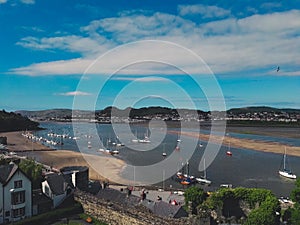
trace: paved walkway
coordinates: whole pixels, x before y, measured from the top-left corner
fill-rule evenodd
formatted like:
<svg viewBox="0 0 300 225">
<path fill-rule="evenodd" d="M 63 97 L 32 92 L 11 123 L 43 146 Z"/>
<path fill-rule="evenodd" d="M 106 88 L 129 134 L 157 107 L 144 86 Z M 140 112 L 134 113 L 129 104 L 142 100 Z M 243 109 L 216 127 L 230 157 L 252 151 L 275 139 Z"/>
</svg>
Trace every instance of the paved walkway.
<svg viewBox="0 0 300 225">
<path fill-rule="evenodd" d="M 167 202 L 175 200 L 182 205 L 184 204 L 184 199 L 183 192 L 181 191 L 175 192 L 159 190 L 149 190 L 145 189 L 146 195 L 146 199 L 153 201 L 157 201 L 158 200 L 158 196 L 162 198 L 160 199 L 165 202 Z M 110 185 L 109 187 L 120 191 L 122 188 L 125 193 L 127 190 L 127 186 L 114 185 Z M 132 191 L 132 195 L 140 197 L 142 188 L 139 187 Z"/>
</svg>

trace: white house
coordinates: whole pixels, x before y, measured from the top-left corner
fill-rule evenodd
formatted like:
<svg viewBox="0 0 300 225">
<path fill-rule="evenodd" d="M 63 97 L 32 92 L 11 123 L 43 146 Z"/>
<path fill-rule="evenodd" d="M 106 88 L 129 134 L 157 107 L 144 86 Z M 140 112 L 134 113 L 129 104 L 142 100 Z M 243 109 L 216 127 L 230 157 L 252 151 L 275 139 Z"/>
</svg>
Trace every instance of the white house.
<svg viewBox="0 0 300 225">
<path fill-rule="evenodd" d="M 64 174 L 50 173 L 45 177 L 45 181 L 42 182 L 42 190 L 45 195 L 52 199 L 54 208 L 58 207 L 72 192 L 73 194 L 73 186 L 69 184 L 71 183 L 66 181 L 63 175 Z"/>
<path fill-rule="evenodd" d="M 12 162 L 7 165 L 1 165 L 0 168 L 0 224 L 8 222 L 12 222 L 32 216 L 32 185 L 30 179 L 21 171 L 17 165 Z"/>
</svg>

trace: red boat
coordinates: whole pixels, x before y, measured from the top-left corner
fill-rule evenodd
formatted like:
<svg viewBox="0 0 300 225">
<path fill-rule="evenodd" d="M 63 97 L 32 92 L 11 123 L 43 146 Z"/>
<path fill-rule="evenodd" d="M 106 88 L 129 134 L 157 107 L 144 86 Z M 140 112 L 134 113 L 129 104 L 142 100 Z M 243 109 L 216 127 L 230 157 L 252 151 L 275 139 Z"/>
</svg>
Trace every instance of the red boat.
<svg viewBox="0 0 300 225">
<path fill-rule="evenodd" d="M 226 155 L 231 156 L 232 156 L 232 152 L 231 151 L 227 151 L 226 154 Z"/>
</svg>

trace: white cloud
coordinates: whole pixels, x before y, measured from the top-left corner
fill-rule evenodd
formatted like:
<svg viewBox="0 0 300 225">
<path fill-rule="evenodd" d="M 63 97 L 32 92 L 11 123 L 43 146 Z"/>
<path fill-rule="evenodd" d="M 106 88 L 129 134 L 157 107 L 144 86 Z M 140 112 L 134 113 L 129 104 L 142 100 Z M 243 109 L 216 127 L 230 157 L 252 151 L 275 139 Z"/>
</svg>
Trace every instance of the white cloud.
<svg viewBox="0 0 300 225">
<path fill-rule="evenodd" d="M 0 4 L 3 4 L 7 2 L 7 0 L 0 0 Z"/>
<path fill-rule="evenodd" d="M 74 91 L 72 92 L 61 93 L 58 95 L 67 96 L 89 96 L 92 94 L 90 93 L 78 91 Z"/>
<path fill-rule="evenodd" d="M 300 10 L 295 10 L 282 12 L 251 16 L 240 19 L 234 18 L 228 18 L 216 21 L 199 24 L 187 19 L 178 16 L 162 13 L 157 13 L 146 15 L 126 13 L 120 17 L 107 18 L 90 22 L 87 26 L 81 28 L 82 35 L 70 35 L 46 38 L 25 37 L 16 44 L 24 47 L 39 50 L 62 50 L 80 53 L 83 57 L 76 59 L 39 63 L 19 68 L 11 69 L 11 73 L 35 76 L 44 75 L 57 75 L 80 74 L 92 63 L 96 55 L 104 54 L 107 50 L 122 44 L 133 41 L 149 39 L 169 41 L 182 45 L 190 49 L 202 57 L 215 73 L 235 73 L 243 71 L 271 68 L 275 65 L 287 65 L 291 68 L 300 68 L 300 41 L 299 37 L 300 31 Z M 180 54 L 175 52 L 166 52 L 161 49 L 142 49 L 137 48 L 128 50 L 126 54 L 116 55 L 114 59 L 106 62 L 102 68 L 96 68 L 89 73 L 110 72 L 115 63 L 128 63 L 128 59 L 138 55 L 142 58 L 153 56 L 159 60 L 168 57 L 181 66 L 193 71 L 194 64 L 182 58 Z M 143 64 L 138 66 L 131 66 L 122 70 L 123 74 L 131 75 L 156 74 L 176 74 L 181 73 L 176 68 L 169 66 Z M 293 69 L 289 69 L 291 75 Z"/>
<path fill-rule="evenodd" d="M 123 76 L 121 77 L 115 77 L 111 79 L 113 80 L 130 81 L 140 82 L 144 83 L 143 82 L 147 83 L 148 82 L 167 82 L 168 80 L 164 78 L 160 77 L 142 77 L 144 78 L 130 77 Z"/>
<path fill-rule="evenodd" d="M 83 59 L 78 58 L 80 59 L 64 60 L 56 61 L 32 64 L 28 66 L 12 69 L 9 73 L 24 75 L 34 76 L 53 75 L 61 75 L 78 74 L 82 74 L 85 70 L 92 62 L 91 60 Z"/>
<path fill-rule="evenodd" d="M 27 4 L 35 4 L 35 0 L 20 0 L 22 3 Z"/>
<path fill-rule="evenodd" d="M 195 5 L 179 5 L 178 8 L 179 14 L 183 16 L 190 15 L 200 15 L 204 18 L 221 18 L 226 17 L 230 15 L 230 11 L 216 6 L 210 6 L 199 4 Z"/>
<path fill-rule="evenodd" d="M 65 36 L 45 38 L 38 38 L 30 36 L 23 38 L 18 42 L 16 44 L 21 46 L 27 48 L 38 50 L 48 50 L 52 51 L 57 49 L 64 50 L 71 52 L 78 52 L 84 55 L 87 54 L 94 54 L 103 51 L 107 51 L 109 44 L 106 43 L 106 39 L 102 39 L 102 41 L 96 40 L 91 39 L 91 38 L 72 35 L 68 35 L 70 36 Z"/>
<path fill-rule="evenodd" d="M 280 2 L 266 2 L 268 3 L 263 3 L 261 6 L 261 8 L 267 9 L 271 9 L 283 7 L 282 6 Z"/>
</svg>

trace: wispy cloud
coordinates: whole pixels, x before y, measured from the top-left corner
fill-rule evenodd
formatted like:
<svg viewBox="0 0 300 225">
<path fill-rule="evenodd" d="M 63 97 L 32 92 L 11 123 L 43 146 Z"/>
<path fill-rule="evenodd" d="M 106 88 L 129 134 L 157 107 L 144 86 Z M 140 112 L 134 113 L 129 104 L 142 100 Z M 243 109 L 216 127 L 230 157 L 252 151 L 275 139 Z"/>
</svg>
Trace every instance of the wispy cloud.
<svg viewBox="0 0 300 225">
<path fill-rule="evenodd" d="M 20 0 L 21 3 L 26 4 L 35 4 L 35 0 Z M 0 4 L 3 4 L 8 2 L 8 0 L 0 0 Z"/>
<path fill-rule="evenodd" d="M 20 28 L 26 31 L 39 33 L 44 32 L 46 31 L 38 27 L 34 26 L 21 26 Z"/>
<path fill-rule="evenodd" d="M 143 82 L 147 83 L 148 82 L 168 82 L 168 80 L 164 78 L 160 77 L 145 77 L 141 78 L 139 77 L 128 77 L 124 76 L 120 77 L 120 76 L 118 77 L 113 77 L 112 80 L 127 81 Z"/>
<path fill-rule="evenodd" d="M 282 4 L 279 2 L 265 2 L 267 3 L 263 3 L 261 6 L 261 8 L 267 9 L 271 9 L 278 8 L 282 7 Z"/>
<path fill-rule="evenodd" d="M 28 66 L 12 69 L 7 73 L 14 74 L 33 76 L 37 76 L 54 75 L 63 75 L 78 74 L 82 74 L 85 70 L 92 62 L 92 60 L 86 60 L 82 59 L 78 58 L 80 59 L 64 60 L 50 62 L 38 63 L 32 64 Z"/>
<path fill-rule="evenodd" d="M 35 76 L 42 75 L 56 75 L 81 74 L 93 61 L 99 55 L 103 54 L 108 50 L 119 45 L 133 41 L 149 39 L 169 41 L 176 43 L 190 49 L 200 56 L 210 67 L 214 73 L 220 74 L 225 73 L 236 73 L 252 70 L 263 69 L 268 75 L 268 68 L 272 68 L 276 65 L 286 65 L 299 71 L 300 65 L 300 55 L 298 49 L 300 49 L 299 35 L 300 31 L 300 10 L 295 10 L 250 16 L 239 19 L 233 17 L 221 19 L 212 22 L 198 23 L 190 19 L 165 13 L 148 13 L 144 15 L 135 12 L 121 14 L 117 17 L 106 18 L 93 21 L 86 26 L 80 28 L 81 35 L 65 35 L 53 37 L 44 37 L 40 38 L 31 36 L 23 38 L 16 44 L 26 48 L 51 51 L 61 50 L 78 53 L 83 56 L 76 59 L 39 63 L 19 68 L 12 69 L 10 73 Z M 159 55 L 177 59 L 177 64 L 192 69 L 195 65 L 186 60 L 179 54 L 172 52 L 164 52 L 160 49 L 128 49 L 127 54 L 117 55 L 115 59 L 121 63 L 126 62 L 129 57 L 138 55 L 142 58 L 147 54 L 151 56 Z M 134 68 L 130 67 L 123 70 L 123 74 L 131 75 L 141 74 L 177 74 L 181 72 L 169 66 L 162 69 L 161 65 L 146 65 Z M 180 14 L 207 12 L 204 16 L 217 16 L 221 17 L 228 16 L 230 12 L 217 7 L 199 5 L 179 6 Z M 111 67 L 115 64 L 114 59 L 106 62 L 104 67 L 89 71 L 90 73 L 111 72 Z M 282 72 L 281 75 L 289 75 Z"/>
<path fill-rule="evenodd" d="M 18 42 L 16 44 L 26 48 L 28 48 L 36 50 L 54 50 L 58 49 L 65 50 L 71 52 L 77 52 L 82 54 L 83 55 L 87 54 L 91 54 L 107 50 L 107 47 L 104 47 L 105 43 L 104 44 L 105 40 L 102 42 L 98 40 L 92 40 L 94 39 L 78 36 L 72 35 L 70 36 L 64 36 L 45 38 L 38 38 L 30 36 L 23 38 Z"/>
<path fill-rule="evenodd" d="M 35 4 L 35 0 L 20 0 L 22 3 L 27 4 Z"/>
<path fill-rule="evenodd" d="M 68 96 L 88 96 L 93 95 L 91 93 L 78 91 L 74 91 L 72 92 L 60 93 L 57 95 Z"/>
<path fill-rule="evenodd" d="M 179 14 L 183 16 L 188 15 L 199 15 L 203 17 L 204 18 L 221 18 L 226 17 L 230 15 L 230 11 L 216 6 L 210 6 L 199 4 L 195 5 L 179 5 L 178 8 Z"/>
</svg>

